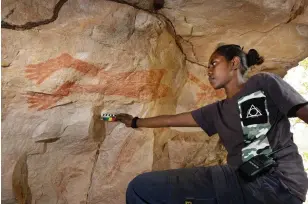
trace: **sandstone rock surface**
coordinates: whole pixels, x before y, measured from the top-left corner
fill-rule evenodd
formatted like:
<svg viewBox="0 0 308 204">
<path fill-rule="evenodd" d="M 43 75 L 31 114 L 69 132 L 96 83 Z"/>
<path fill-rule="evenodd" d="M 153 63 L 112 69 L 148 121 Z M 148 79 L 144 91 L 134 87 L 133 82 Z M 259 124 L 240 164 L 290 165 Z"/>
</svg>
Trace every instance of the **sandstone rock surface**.
<svg viewBox="0 0 308 204">
<path fill-rule="evenodd" d="M 159 9 L 153 5 L 158 1 L 125 0 L 121 1 L 81 0 L 66 0 L 50 1 L 24 0 L 20 1 L 2 0 L 2 7 L 2 157 L 2 203 L 34 203 L 38 204 L 71 203 L 91 204 L 98 203 L 124 203 L 126 187 L 129 181 L 140 173 L 155 170 L 219 164 L 224 163 L 226 154 L 218 140 L 218 136 L 209 137 L 199 128 L 168 128 L 132 130 L 119 123 L 106 123 L 99 119 L 101 112 L 112 113 L 124 112 L 141 117 L 149 117 L 164 114 L 174 114 L 195 109 L 225 97 L 222 90 L 214 91 L 208 83 L 206 67 L 208 58 L 219 42 L 240 44 L 247 51 L 251 48 L 257 49 L 266 59 L 264 64 L 250 71 L 249 76 L 261 71 L 270 71 L 284 76 L 286 71 L 308 55 L 308 41 L 307 0 L 264 0 L 260 1 L 250 0 L 245 1 L 229 0 L 210 1 L 194 0 L 164 0 L 163 8 Z"/>
</svg>

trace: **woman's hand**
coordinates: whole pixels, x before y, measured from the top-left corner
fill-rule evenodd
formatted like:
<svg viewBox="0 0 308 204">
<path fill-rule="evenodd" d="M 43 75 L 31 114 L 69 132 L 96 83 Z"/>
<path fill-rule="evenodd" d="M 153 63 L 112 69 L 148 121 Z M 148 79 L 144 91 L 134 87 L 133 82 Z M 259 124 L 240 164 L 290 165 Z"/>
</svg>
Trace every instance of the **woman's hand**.
<svg viewBox="0 0 308 204">
<path fill-rule="evenodd" d="M 116 118 L 117 120 L 125 124 L 126 127 L 131 127 L 133 116 L 128 114 L 122 113 L 118 114 L 117 113 Z"/>
</svg>

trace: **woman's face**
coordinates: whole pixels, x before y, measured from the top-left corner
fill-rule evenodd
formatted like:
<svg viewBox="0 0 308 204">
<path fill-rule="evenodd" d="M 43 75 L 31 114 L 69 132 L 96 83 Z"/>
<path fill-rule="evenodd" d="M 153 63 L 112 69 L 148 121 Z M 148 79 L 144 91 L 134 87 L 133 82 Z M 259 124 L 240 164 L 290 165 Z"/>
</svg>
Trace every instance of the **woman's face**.
<svg viewBox="0 0 308 204">
<path fill-rule="evenodd" d="M 208 69 L 208 75 L 209 81 L 213 88 L 215 89 L 219 89 L 224 87 L 232 78 L 232 70 L 230 64 L 231 63 L 228 63 L 225 57 L 220 55 L 217 53 L 213 53 L 211 57 L 210 57 Z"/>
</svg>

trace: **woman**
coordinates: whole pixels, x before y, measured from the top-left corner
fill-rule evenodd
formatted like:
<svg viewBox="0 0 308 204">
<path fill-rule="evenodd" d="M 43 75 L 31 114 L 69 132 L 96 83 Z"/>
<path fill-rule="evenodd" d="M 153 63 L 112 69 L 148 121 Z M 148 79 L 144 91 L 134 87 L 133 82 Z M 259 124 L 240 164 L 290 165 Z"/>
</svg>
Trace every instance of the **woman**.
<svg viewBox="0 0 308 204">
<path fill-rule="evenodd" d="M 224 45 L 217 48 L 210 58 L 208 70 L 209 80 L 214 89 L 224 88 L 227 98 L 193 111 L 174 115 L 165 115 L 142 119 L 126 114 L 118 114 L 118 120 L 127 126 L 135 128 L 140 127 L 154 128 L 163 127 L 192 127 L 199 126 L 210 136 L 217 132 L 228 153 L 227 160 L 228 165 L 222 166 L 190 168 L 143 173 L 130 182 L 127 190 L 126 199 L 128 204 L 141 203 L 156 204 L 160 203 L 177 204 L 201 203 L 208 204 L 240 203 L 298 204 L 303 202 L 307 193 L 308 183 L 307 175 L 304 170 L 302 159 L 293 140 L 288 117 L 298 117 L 308 123 L 308 102 L 278 76 L 268 73 L 260 73 L 251 77 L 246 81 L 243 76 L 249 67 L 263 63 L 263 59 L 256 50 L 252 49 L 247 54 L 237 45 Z M 282 148 L 278 153 L 273 153 L 276 163 L 254 179 L 248 179 L 239 173 L 239 167 L 247 161 L 260 155 L 264 156 Z"/>
</svg>

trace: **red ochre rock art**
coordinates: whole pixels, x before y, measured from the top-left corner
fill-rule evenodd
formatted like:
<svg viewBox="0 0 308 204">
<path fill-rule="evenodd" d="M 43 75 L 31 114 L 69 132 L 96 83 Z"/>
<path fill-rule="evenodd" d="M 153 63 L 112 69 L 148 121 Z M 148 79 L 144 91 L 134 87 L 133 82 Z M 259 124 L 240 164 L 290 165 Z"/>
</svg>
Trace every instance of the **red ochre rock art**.
<svg viewBox="0 0 308 204">
<path fill-rule="evenodd" d="M 209 85 L 208 85 L 201 81 L 201 80 L 191 73 L 189 73 L 188 76 L 189 80 L 193 82 L 197 85 L 200 90 L 196 94 L 196 103 L 195 101 L 196 107 L 194 108 L 198 108 L 200 105 L 204 105 L 202 103 L 206 101 L 209 101 L 209 99 L 215 99 L 215 100 L 224 98 L 225 97 L 225 93 L 223 89 L 216 90 L 214 89 Z"/>
<path fill-rule="evenodd" d="M 59 70 L 68 68 L 73 69 L 87 76 L 100 79 L 102 83 L 95 85 L 81 85 L 71 81 L 67 81 L 50 94 L 34 92 L 28 92 L 26 95 L 29 108 L 37 108 L 37 110 L 45 110 L 54 106 L 58 101 L 72 93 L 99 93 L 105 95 L 123 96 L 127 97 L 136 98 L 143 100 L 153 100 L 165 97 L 170 93 L 170 87 L 160 83 L 167 70 L 163 69 L 157 69 L 141 71 L 117 73 L 113 72 L 106 72 L 103 67 L 100 67 L 78 59 L 73 58 L 72 56 L 66 53 L 64 53 L 57 57 L 37 64 L 27 65 L 25 71 L 26 78 L 30 79 L 39 85 L 43 82 L 55 72 Z"/>
</svg>

